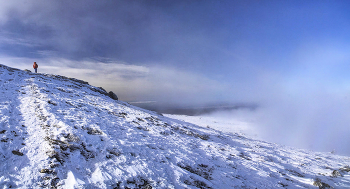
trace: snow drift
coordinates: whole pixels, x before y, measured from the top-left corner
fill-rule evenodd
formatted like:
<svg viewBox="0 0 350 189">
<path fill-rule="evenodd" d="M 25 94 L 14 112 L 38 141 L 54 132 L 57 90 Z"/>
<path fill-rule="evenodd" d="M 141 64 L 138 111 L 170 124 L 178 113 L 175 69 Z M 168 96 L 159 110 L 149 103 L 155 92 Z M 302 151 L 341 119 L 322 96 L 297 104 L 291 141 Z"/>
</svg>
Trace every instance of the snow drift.
<svg viewBox="0 0 350 189">
<path fill-rule="evenodd" d="M 227 133 L 169 118 L 156 113 L 132 106 L 126 103 L 112 99 L 100 88 L 92 86 L 83 81 L 56 75 L 31 73 L 0 65 L 0 188 L 282 188 L 311 188 L 324 187 L 345 188 L 350 187 L 349 164 L 350 158 L 329 153 L 319 153 L 291 148 L 248 138 L 238 133 Z"/>
</svg>

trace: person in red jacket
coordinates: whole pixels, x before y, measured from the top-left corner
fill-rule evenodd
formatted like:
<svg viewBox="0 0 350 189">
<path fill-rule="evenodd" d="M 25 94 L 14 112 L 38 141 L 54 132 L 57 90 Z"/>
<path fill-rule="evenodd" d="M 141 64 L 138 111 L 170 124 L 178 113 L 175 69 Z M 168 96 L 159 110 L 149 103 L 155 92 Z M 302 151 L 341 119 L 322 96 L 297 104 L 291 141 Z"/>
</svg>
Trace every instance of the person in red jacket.
<svg viewBox="0 0 350 189">
<path fill-rule="evenodd" d="M 38 64 L 35 62 L 34 61 L 33 67 L 35 71 L 36 74 L 37 72 Z"/>
</svg>

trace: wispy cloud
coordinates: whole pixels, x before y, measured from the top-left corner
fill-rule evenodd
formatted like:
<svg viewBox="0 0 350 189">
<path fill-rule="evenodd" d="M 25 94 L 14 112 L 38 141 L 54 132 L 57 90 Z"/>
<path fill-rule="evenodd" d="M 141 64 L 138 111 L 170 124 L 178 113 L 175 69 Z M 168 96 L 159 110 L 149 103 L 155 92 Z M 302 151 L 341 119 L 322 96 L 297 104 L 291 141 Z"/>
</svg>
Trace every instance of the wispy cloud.
<svg viewBox="0 0 350 189">
<path fill-rule="evenodd" d="M 32 47 L 37 47 L 40 45 L 35 43 L 32 40 L 23 38 L 24 37 L 16 37 L 7 32 L 0 32 L 0 44 L 5 45 L 12 45 L 17 46 L 17 45 L 21 46 Z"/>
</svg>

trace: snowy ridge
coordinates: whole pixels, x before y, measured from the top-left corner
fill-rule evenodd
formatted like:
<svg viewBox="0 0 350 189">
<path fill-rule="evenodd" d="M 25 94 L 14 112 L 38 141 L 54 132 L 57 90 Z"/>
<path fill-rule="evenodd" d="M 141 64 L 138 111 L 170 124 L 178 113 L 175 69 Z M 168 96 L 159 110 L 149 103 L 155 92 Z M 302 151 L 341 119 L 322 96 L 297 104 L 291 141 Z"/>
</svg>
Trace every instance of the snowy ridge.
<svg viewBox="0 0 350 189">
<path fill-rule="evenodd" d="M 316 188 L 321 187 L 350 188 L 350 158 L 329 153 L 319 153 L 296 149 L 247 138 L 239 134 L 231 134 L 169 118 L 150 111 L 135 107 L 123 102 L 114 100 L 107 96 L 102 89 L 91 86 L 86 82 L 54 75 L 30 73 L 0 65 L 0 188 L 224 188 Z"/>
</svg>

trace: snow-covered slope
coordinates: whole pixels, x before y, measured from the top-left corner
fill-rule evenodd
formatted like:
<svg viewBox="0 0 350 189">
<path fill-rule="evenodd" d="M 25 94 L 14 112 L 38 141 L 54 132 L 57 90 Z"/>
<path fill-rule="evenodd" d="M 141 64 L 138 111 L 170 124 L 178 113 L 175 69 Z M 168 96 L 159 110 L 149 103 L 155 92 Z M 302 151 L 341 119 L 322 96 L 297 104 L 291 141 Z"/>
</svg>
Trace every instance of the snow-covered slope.
<svg viewBox="0 0 350 189">
<path fill-rule="evenodd" d="M 30 73 L 0 65 L 0 188 L 168 188 L 312 188 L 323 187 L 346 188 L 350 187 L 350 158 L 326 153 L 318 153 L 296 149 L 247 138 L 239 134 L 232 134 L 198 126 L 164 116 L 109 98 L 102 89 L 88 85 L 86 82 L 55 75 Z"/>
</svg>

